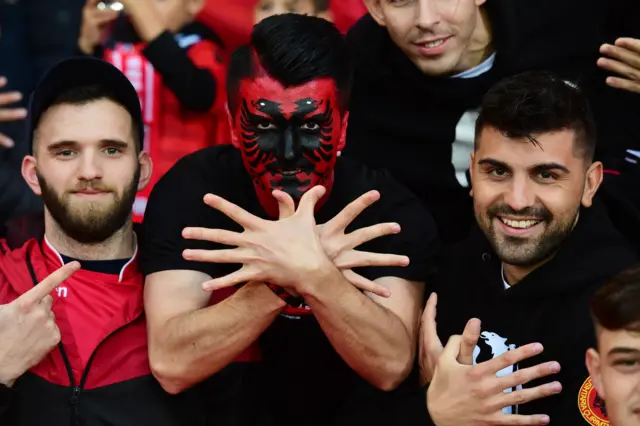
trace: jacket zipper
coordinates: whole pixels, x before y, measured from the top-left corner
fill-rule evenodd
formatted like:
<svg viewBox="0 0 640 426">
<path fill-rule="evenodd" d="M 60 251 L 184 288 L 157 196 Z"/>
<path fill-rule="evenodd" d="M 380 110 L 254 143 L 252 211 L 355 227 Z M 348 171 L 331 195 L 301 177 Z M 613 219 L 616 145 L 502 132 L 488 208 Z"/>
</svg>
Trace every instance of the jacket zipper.
<svg viewBox="0 0 640 426">
<path fill-rule="evenodd" d="M 71 422 L 71 426 L 81 426 L 79 414 L 79 409 L 80 397 L 84 389 L 93 360 L 101 345 L 105 342 L 112 336 L 139 319 L 142 315 L 142 312 L 133 319 L 125 324 L 119 327 L 110 333 L 101 340 L 93 351 L 82 374 L 79 386 L 76 383 L 73 373 L 72 367 L 63 345 L 61 341 L 58 345 L 68 376 L 72 392 L 69 402 L 72 410 Z M 27 255 L 27 264 L 34 286 L 38 285 L 38 280 L 31 262 L 30 255 Z"/>
</svg>

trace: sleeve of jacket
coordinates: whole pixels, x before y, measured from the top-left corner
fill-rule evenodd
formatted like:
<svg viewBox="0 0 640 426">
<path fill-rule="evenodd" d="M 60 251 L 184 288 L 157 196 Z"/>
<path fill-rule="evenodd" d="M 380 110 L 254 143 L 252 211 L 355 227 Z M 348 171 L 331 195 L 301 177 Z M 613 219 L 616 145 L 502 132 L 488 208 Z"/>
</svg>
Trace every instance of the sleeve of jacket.
<svg viewBox="0 0 640 426">
<path fill-rule="evenodd" d="M 184 109 L 196 112 L 205 112 L 215 108 L 217 104 L 224 101 L 224 90 L 225 72 L 224 61 L 221 49 L 214 43 L 207 40 L 203 40 L 186 49 L 181 48 L 171 32 L 165 31 L 145 47 L 143 53 L 162 77 L 164 83 L 175 95 Z"/>
<path fill-rule="evenodd" d="M 8 425 L 13 424 L 10 420 L 10 408 L 13 402 L 15 395 L 15 391 L 13 388 L 9 388 L 0 384 L 0 425 Z M 5 275 L 0 268 L 0 305 L 9 303 L 11 296 L 6 280 Z M 0 241 L 0 262 L 3 262 L 3 258 L 8 249 L 4 241 Z M 0 323 L 0 329 L 2 328 Z"/>
</svg>

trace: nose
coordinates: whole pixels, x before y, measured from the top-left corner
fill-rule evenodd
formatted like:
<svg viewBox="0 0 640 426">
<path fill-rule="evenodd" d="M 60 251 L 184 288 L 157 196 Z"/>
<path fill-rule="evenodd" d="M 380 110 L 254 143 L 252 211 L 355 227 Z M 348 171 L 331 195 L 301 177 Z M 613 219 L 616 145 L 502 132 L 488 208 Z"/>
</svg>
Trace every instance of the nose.
<svg viewBox="0 0 640 426">
<path fill-rule="evenodd" d="M 293 130 L 289 127 L 284 130 L 283 139 L 282 156 L 285 162 L 290 162 L 296 159 L 298 150 L 296 146 L 296 140 Z"/>
<path fill-rule="evenodd" d="M 437 3 L 442 0 L 419 0 L 416 12 L 416 21 L 415 25 L 420 29 L 427 31 L 433 31 L 435 26 L 439 24 L 441 19 Z"/>
<path fill-rule="evenodd" d="M 81 155 L 79 163 L 78 179 L 88 181 L 99 179 L 103 178 L 103 169 L 101 165 L 97 154 L 86 149 Z"/>
<path fill-rule="evenodd" d="M 513 210 L 518 211 L 525 209 L 525 208 L 533 206 L 536 198 L 530 180 L 523 176 L 515 176 L 507 189 L 505 196 L 505 201 Z"/>
</svg>

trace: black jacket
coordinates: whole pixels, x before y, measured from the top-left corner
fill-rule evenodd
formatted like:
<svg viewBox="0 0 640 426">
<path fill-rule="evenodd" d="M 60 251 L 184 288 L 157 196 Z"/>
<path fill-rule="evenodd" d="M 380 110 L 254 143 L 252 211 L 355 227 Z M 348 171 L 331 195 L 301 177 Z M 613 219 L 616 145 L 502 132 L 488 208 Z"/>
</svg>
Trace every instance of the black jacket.
<svg viewBox="0 0 640 426">
<path fill-rule="evenodd" d="M 552 425 L 584 425 L 583 412 L 588 409 L 602 417 L 602 409 L 592 405 L 581 409 L 578 403 L 580 391 L 589 376 L 585 366 L 585 354 L 588 348 L 595 347 L 595 335 L 588 307 L 590 298 L 602 285 L 623 270 L 639 261 L 640 240 L 629 241 L 626 230 L 621 232 L 613 225 L 603 204 L 598 200 L 592 208 L 582 210 L 577 225 L 553 259 L 531 273 L 515 285 L 505 290 L 500 262 L 480 229 L 475 229 L 469 240 L 445 254 L 438 286 L 438 335 L 444 343 L 452 334 L 460 334 L 469 318 L 477 317 L 482 321 L 482 335 L 474 355 L 477 363 L 491 359 L 505 352 L 529 343 L 541 342 L 545 349 L 541 355 L 524 361 L 518 365 L 519 369 L 549 361 L 558 361 L 562 368 L 561 373 L 525 385 L 531 387 L 558 379 L 563 386 L 562 394 L 517 406 L 518 414 L 548 414 Z"/>
<path fill-rule="evenodd" d="M 579 84 L 590 96 L 599 128 L 600 142 L 596 156 L 605 161 L 605 167 L 616 167 L 626 150 L 640 147 L 640 126 L 636 125 L 640 112 L 640 96 L 607 87 L 605 83 L 606 73 L 596 67 L 600 43 L 614 41 L 616 36 L 631 36 L 640 34 L 640 26 L 630 20 L 623 22 L 620 15 L 639 16 L 640 3 L 635 0 L 600 1 L 596 0 L 490 0 L 485 6 L 493 27 L 496 58 L 492 70 L 477 77 L 467 79 L 426 76 L 418 70 L 391 40 L 386 29 L 378 26 L 370 16 L 365 16 L 349 31 L 348 38 L 355 61 L 355 75 L 351 101 L 347 144 L 343 155 L 356 157 L 372 166 L 386 168 L 427 203 L 438 225 L 442 238 L 446 241 L 459 240 L 467 236 L 472 220 L 468 184 L 464 178 L 464 171 L 469 157 L 465 150 L 461 151 L 461 175 L 457 179 L 452 161 L 452 149 L 454 140 L 468 139 L 468 149 L 472 146 L 474 116 L 464 114 L 478 109 L 483 95 L 501 78 L 530 69 L 546 69 Z M 470 136 L 460 137 L 464 117 L 469 119 L 466 126 Z M 640 193 L 639 188 L 629 194 Z"/>
</svg>

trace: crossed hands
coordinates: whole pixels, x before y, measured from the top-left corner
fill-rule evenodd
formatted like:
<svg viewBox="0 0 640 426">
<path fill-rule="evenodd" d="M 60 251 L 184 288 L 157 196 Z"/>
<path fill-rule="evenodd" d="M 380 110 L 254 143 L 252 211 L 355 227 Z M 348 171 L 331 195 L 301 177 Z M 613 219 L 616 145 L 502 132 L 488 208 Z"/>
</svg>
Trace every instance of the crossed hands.
<svg viewBox="0 0 640 426">
<path fill-rule="evenodd" d="M 615 41 L 614 45 L 608 44 L 601 45 L 600 53 L 607 56 L 599 59 L 597 63 L 599 67 L 613 72 L 619 75 L 619 77 L 608 77 L 606 81 L 609 86 L 640 94 L 640 39 L 626 38 L 620 38 Z"/>
<path fill-rule="evenodd" d="M 514 406 L 559 393 L 562 388 L 559 382 L 548 383 L 532 388 L 518 389 L 505 394 L 504 389 L 512 389 L 536 379 L 560 372 L 560 365 L 556 362 L 549 362 L 523 369 L 500 377 L 496 375 L 502 370 L 541 353 L 543 349 L 542 345 L 536 343 L 523 346 L 488 361 L 473 366 L 473 352 L 480 336 L 481 325 L 479 319 L 471 319 L 466 325 L 462 335 L 453 335 L 444 348 L 440 341 L 436 329 L 436 318 L 437 296 L 434 292 L 429 299 L 422 320 L 419 350 L 421 379 L 424 384 L 429 383 L 427 395 L 427 406 L 433 422 L 438 426 L 515 425 L 546 425 L 551 421 L 547 415 L 520 415 L 503 413 L 502 408 Z"/>
<path fill-rule="evenodd" d="M 400 226 L 395 223 L 378 224 L 345 234 L 345 229 L 367 208 L 380 198 L 378 191 L 371 191 L 361 196 L 347 206 L 335 217 L 325 224 L 317 225 L 314 216 L 315 206 L 327 191 L 324 187 L 316 186 L 303 195 L 297 208 L 289 195 L 281 191 L 274 191 L 273 195 L 279 203 L 279 220 L 264 220 L 215 195 L 207 194 L 204 199 L 205 204 L 218 210 L 243 227 L 244 232 L 239 233 L 221 229 L 187 228 L 183 231 L 183 238 L 213 242 L 237 248 L 214 250 L 185 250 L 183 257 L 192 261 L 243 264 L 239 271 L 214 279 L 203 284 L 204 290 L 211 291 L 251 281 L 268 282 L 281 287 L 293 294 L 303 294 L 309 275 L 322 273 L 328 268 L 338 268 L 348 281 L 361 290 L 389 298 L 390 294 L 386 288 L 353 272 L 352 268 L 370 266 L 406 266 L 410 262 L 406 256 L 365 252 L 355 250 L 359 245 L 382 236 L 400 232 Z"/>
</svg>

